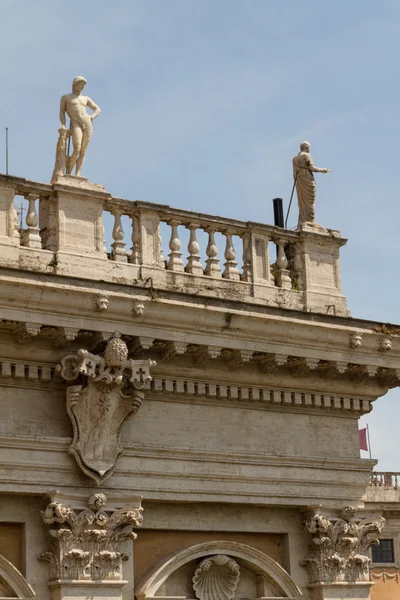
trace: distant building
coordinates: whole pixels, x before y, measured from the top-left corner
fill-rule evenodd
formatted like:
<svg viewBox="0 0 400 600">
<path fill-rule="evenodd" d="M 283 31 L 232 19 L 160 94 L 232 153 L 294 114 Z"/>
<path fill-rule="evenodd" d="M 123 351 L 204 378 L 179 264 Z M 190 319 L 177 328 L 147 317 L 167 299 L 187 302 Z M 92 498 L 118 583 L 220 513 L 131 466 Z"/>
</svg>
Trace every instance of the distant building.
<svg viewBox="0 0 400 600">
<path fill-rule="evenodd" d="M 379 537 L 380 541 L 379 546 L 371 546 L 371 562 L 370 577 L 375 584 L 372 589 L 371 598 L 378 600 L 395 600 L 400 597 L 400 473 L 388 472 L 374 472 L 371 477 L 371 481 L 364 498 L 366 508 L 371 507 L 375 510 L 381 510 L 385 520 L 385 526 Z"/>
</svg>

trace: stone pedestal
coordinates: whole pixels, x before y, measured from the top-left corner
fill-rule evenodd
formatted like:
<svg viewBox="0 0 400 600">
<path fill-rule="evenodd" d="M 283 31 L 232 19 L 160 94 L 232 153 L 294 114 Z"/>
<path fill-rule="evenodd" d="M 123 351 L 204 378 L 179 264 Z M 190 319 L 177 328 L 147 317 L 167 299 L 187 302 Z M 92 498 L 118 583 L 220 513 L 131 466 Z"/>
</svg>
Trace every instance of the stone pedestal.
<svg viewBox="0 0 400 600">
<path fill-rule="evenodd" d="M 14 203 L 15 190 L 13 187 L 0 185 L 0 242 L 2 262 L 5 266 L 13 266 L 18 260 L 18 253 L 20 241 L 20 235 L 17 227 L 18 223 L 18 219 Z"/>
<path fill-rule="evenodd" d="M 306 309 L 329 314 L 348 315 L 346 304 L 346 298 L 342 295 L 341 284 L 339 250 L 348 240 L 341 237 L 339 232 L 320 228 L 313 229 L 302 227 L 300 235 L 300 252 L 302 257 L 304 277 L 303 285 L 305 290 L 304 297 Z"/>
<path fill-rule="evenodd" d="M 53 187 L 56 192 L 56 215 L 58 215 L 57 240 L 58 251 L 86 256 L 106 257 L 104 245 L 103 206 L 105 200 L 109 198 L 103 186 L 89 183 L 87 179 L 70 175 L 66 175 L 58 178 Z"/>
<path fill-rule="evenodd" d="M 122 591 L 127 582 L 123 581 L 109 582 L 111 581 L 86 582 L 70 580 L 72 581 L 53 581 L 49 583 L 52 595 L 52 600 L 122 600 Z"/>
<path fill-rule="evenodd" d="M 371 587 L 375 584 L 370 582 L 358 582 L 354 583 L 340 582 L 338 583 L 323 583 L 313 584 L 309 586 L 311 592 L 310 596 L 311 600 L 369 600 Z"/>
</svg>

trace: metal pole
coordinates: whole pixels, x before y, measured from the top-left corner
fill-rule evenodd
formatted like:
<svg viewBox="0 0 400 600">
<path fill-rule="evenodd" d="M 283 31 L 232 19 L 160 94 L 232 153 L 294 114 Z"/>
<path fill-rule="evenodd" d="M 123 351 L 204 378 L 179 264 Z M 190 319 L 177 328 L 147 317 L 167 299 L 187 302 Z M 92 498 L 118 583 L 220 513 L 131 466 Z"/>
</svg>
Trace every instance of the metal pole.
<svg viewBox="0 0 400 600">
<path fill-rule="evenodd" d="M 371 446 L 370 442 L 369 427 L 367 423 L 367 435 L 368 439 L 369 455 L 370 459 L 372 459 Z"/>
<path fill-rule="evenodd" d="M 297 178 L 297 173 L 296 176 L 294 179 L 294 181 L 290 198 L 290 200 L 286 217 L 284 226 L 286 230 L 287 228 L 287 226 L 288 218 L 292 202 L 295 186 Z"/>
<path fill-rule="evenodd" d="M 8 175 L 8 127 L 4 128 L 6 129 L 6 175 Z"/>
</svg>

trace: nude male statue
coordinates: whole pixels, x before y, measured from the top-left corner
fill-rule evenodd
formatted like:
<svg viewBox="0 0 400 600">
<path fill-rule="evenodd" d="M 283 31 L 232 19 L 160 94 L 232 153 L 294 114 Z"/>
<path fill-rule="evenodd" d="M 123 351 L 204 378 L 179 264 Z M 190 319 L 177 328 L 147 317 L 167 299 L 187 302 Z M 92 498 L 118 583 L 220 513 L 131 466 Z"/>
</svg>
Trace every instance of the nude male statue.
<svg viewBox="0 0 400 600">
<path fill-rule="evenodd" d="M 83 96 L 82 92 L 86 84 L 86 78 L 79 76 L 72 81 L 72 93 L 63 95 L 60 104 L 60 119 L 62 127 L 66 127 L 66 112 L 71 119 L 70 131 L 73 143 L 73 154 L 67 158 L 67 173 L 71 174 L 74 167 L 76 165 L 75 175 L 79 176 L 81 171 L 88 146 L 92 136 L 92 121 L 100 114 L 101 110 L 88 96 Z M 94 111 L 90 116 L 86 110 L 87 106 Z"/>
</svg>

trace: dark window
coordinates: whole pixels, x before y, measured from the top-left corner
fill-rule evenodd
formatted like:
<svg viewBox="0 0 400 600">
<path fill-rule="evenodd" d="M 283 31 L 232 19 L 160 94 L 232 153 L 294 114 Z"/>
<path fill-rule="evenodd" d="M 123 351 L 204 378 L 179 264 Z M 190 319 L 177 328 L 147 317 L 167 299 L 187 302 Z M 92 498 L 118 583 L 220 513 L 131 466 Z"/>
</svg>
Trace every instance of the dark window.
<svg viewBox="0 0 400 600">
<path fill-rule="evenodd" d="M 394 556 L 393 539 L 381 539 L 379 546 L 372 546 L 372 563 L 395 563 Z"/>
</svg>

